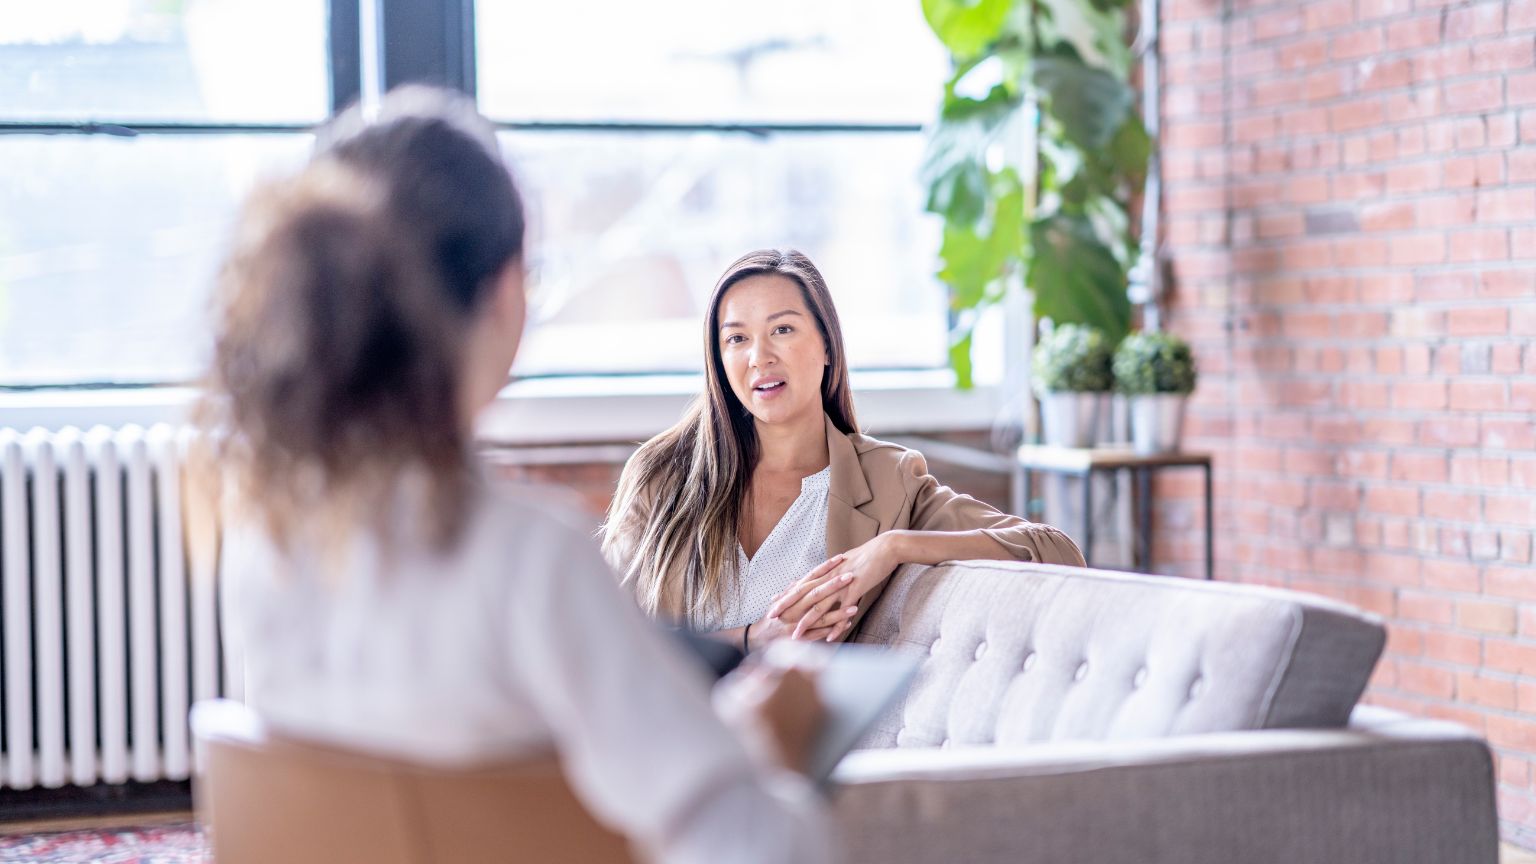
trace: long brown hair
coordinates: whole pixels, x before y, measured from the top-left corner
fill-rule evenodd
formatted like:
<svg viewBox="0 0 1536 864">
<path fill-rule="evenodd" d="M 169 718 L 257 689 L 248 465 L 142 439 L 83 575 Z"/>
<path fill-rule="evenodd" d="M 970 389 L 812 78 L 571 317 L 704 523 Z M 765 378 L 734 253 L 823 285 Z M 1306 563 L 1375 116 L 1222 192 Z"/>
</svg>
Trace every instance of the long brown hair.
<svg viewBox="0 0 1536 864">
<path fill-rule="evenodd" d="M 618 527 L 633 521 L 632 513 L 649 512 L 644 524 L 631 526 L 637 533 L 637 551 L 621 576 L 648 613 L 678 618 L 721 604 L 725 587 L 735 578 L 737 533 L 759 448 L 753 417 L 735 396 L 727 377 L 719 346 L 720 305 L 727 290 L 750 276 L 777 274 L 795 282 L 820 331 L 829 361 L 821 385 L 822 407 L 837 429 L 848 435 L 857 430 L 844 342 L 837 313 L 824 278 L 808 257 L 798 251 L 760 250 L 746 254 L 730 265 L 714 286 L 704 323 L 705 389 L 677 424 L 644 444 L 631 459 L 619 483 L 604 526 L 604 551 L 612 549 Z M 673 608 L 669 598 L 682 596 L 683 608 Z"/>
<path fill-rule="evenodd" d="M 375 118 L 351 109 L 320 131 L 315 156 L 296 176 L 260 187 L 246 206 L 216 288 L 216 343 L 196 421 L 206 430 L 217 475 L 231 481 L 237 502 L 251 508 L 281 545 L 300 527 L 333 539 L 366 518 L 383 518 L 393 490 L 406 483 L 415 493 L 426 535 L 440 549 L 452 543 L 473 493 L 469 435 L 461 403 L 463 338 L 506 267 L 523 257 L 524 219 L 520 198 L 499 152 L 493 129 L 461 94 L 413 86 L 386 95 Z"/>
</svg>

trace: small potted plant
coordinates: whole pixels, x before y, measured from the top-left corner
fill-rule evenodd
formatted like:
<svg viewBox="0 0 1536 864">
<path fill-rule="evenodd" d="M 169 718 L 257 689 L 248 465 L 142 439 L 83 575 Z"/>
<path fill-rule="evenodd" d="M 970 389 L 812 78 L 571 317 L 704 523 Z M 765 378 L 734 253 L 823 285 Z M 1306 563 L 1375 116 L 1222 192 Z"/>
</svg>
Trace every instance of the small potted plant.
<svg viewBox="0 0 1536 864">
<path fill-rule="evenodd" d="M 1092 446 L 1105 396 L 1112 388 L 1112 353 L 1108 341 L 1100 330 L 1080 324 L 1057 325 L 1036 344 L 1033 357 L 1034 384 L 1041 404 L 1043 442 L 1049 445 L 1072 447 Z"/>
<path fill-rule="evenodd" d="M 1163 332 L 1136 332 L 1125 338 L 1113 354 L 1113 370 L 1116 389 L 1128 398 L 1133 448 L 1138 454 L 1147 455 L 1178 451 L 1186 403 L 1197 382 L 1197 371 L 1189 345 L 1176 335 Z"/>
</svg>

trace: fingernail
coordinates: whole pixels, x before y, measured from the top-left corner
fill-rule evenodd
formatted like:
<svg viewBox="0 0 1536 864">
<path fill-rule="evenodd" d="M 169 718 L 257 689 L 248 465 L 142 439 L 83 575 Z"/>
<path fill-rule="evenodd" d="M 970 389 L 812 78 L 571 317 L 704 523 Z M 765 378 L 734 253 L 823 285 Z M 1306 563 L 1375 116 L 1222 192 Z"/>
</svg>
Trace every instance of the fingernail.
<svg viewBox="0 0 1536 864">
<path fill-rule="evenodd" d="M 858 607 L 854 606 L 847 607 L 846 614 L 850 617 L 854 615 L 858 612 Z"/>
<path fill-rule="evenodd" d="M 853 574 L 845 574 L 841 577 L 841 581 L 845 582 L 849 582 L 854 578 Z"/>
</svg>

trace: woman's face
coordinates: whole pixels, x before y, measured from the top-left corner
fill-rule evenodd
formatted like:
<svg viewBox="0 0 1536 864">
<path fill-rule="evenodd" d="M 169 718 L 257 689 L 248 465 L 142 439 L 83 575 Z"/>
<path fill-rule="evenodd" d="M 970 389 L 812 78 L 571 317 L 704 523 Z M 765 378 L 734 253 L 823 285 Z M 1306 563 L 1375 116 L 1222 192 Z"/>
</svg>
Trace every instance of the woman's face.
<svg viewBox="0 0 1536 864">
<path fill-rule="evenodd" d="M 829 360 L 824 340 L 795 280 L 776 274 L 764 274 L 745 278 L 728 289 L 720 303 L 717 339 L 725 373 L 734 394 L 760 424 L 772 424 L 800 420 L 822 414 L 821 386 Z"/>
</svg>

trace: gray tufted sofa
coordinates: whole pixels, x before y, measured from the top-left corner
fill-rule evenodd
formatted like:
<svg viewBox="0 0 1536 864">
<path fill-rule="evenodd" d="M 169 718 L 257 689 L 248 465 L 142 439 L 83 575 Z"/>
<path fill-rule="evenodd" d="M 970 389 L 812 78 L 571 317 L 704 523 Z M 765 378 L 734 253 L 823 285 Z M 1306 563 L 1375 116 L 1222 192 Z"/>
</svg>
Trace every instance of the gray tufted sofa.
<svg viewBox="0 0 1536 864">
<path fill-rule="evenodd" d="M 861 628 L 856 640 L 922 652 L 928 657 L 906 697 L 838 768 L 834 804 L 847 859 L 852 862 L 1083 862 L 1087 864 L 1297 864 L 1496 864 L 1498 843 L 1491 760 L 1486 744 L 1455 725 L 1356 705 L 1382 649 L 1385 633 L 1380 621 L 1322 598 L 1271 589 L 1029 564 L 976 561 L 900 570 Z"/>
</svg>

